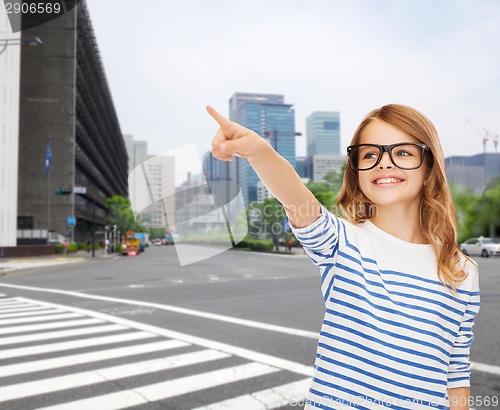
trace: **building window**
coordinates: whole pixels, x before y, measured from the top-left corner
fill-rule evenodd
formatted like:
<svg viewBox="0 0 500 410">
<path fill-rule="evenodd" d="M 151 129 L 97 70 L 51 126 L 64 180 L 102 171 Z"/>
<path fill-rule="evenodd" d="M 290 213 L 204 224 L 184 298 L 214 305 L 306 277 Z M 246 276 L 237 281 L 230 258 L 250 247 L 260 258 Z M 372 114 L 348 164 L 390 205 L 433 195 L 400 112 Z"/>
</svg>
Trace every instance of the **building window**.
<svg viewBox="0 0 500 410">
<path fill-rule="evenodd" d="M 337 121 L 325 121 L 324 120 L 323 125 L 324 130 L 331 130 L 338 131 L 339 129 L 339 122 Z"/>
<path fill-rule="evenodd" d="M 29 230 L 33 229 L 33 216 L 18 216 L 17 221 L 17 229 L 20 230 Z"/>
</svg>

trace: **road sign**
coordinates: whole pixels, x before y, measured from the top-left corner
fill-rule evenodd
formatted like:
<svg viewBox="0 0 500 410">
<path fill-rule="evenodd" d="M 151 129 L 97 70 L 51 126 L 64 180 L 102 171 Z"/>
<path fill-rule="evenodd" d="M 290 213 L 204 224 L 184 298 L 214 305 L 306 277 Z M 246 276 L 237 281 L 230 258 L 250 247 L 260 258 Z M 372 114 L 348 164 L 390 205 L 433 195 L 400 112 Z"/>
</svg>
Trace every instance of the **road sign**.
<svg viewBox="0 0 500 410">
<path fill-rule="evenodd" d="M 76 224 L 76 218 L 74 217 L 68 217 L 67 220 L 67 225 L 70 226 L 75 226 Z"/>
<path fill-rule="evenodd" d="M 75 186 L 73 190 L 74 193 L 79 194 L 86 194 L 87 187 L 86 189 L 86 187 L 76 186 Z"/>
</svg>

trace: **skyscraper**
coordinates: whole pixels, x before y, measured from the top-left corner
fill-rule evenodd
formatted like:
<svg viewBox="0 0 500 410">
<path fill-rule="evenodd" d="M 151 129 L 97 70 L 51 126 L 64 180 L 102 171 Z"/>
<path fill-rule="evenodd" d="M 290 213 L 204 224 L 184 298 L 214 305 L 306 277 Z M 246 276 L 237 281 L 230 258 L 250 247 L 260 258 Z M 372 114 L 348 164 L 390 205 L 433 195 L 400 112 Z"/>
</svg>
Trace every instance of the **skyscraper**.
<svg viewBox="0 0 500 410">
<path fill-rule="evenodd" d="M 307 157 L 318 154 L 325 155 L 340 155 L 340 112 L 330 112 L 316 111 L 307 117 L 306 122 Z"/>
<path fill-rule="evenodd" d="M 340 112 L 315 111 L 306 118 L 306 142 L 307 146 L 306 171 L 306 176 L 315 182 L 320 182 L 324 181 L 324 176 L 331 171 L 340 171 L 345 161 L 345 156 L 340 154 Z"/>
<path fill-rule="evenodd" d="M 295 167 L 295 114 L 291 104 L 285 104 L 283 95 L 269 94 L 235 93 L 229 101 L 230 111 L 230 119 L 254 131 L 259 135 L 268 140 L 278 153 Z M 237 158 L 230 166 L 229 173 L 231 177 L 236 179 L 242 191 L 246 206 L 257 199 L 257 185 L 258 177 L 251 167 L 246 159 Z"/>
</svg>

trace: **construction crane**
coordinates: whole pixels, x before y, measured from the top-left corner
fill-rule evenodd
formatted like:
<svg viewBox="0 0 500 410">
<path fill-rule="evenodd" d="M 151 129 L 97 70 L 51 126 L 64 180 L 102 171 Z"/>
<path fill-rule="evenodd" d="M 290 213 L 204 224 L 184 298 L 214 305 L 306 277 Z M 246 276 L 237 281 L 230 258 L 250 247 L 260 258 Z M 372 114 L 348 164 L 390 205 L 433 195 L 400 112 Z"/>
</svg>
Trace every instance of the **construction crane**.
<svg viewBox="0 0 500 410">
<path fill-rule="evenodd" d="M 499 136 L 498 134 L 494 134 L 490 136 L 494 146 L 495 153 L 498 153 L 498 144 Z"/>
<path fill-rule="evenodd" d="M 499 135 L 490 133 L 487 129 L 483 127 L 482 131 L 472 123 L 469 119 L 465 118 L 465 119 L 472 128 L 482 137 L 483 145 L 483 150 L 485 154 L 486 152 L 486 143 L 491 139 L 494 145 L 495 153 L 499 152 L 498 151 L 498 145 Z"/>
</svg>

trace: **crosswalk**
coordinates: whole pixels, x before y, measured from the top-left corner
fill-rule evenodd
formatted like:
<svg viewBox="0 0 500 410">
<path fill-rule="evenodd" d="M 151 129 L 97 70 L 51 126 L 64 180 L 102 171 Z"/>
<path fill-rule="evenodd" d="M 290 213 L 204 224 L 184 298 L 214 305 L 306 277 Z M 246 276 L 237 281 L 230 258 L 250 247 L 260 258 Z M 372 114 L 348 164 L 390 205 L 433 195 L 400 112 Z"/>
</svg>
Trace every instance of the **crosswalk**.
<svg viewBox="0 0 500 410">
<path fill-rule="evenodd" d="M 99 409 L 152 408 L 212 410 L 221 409 L 278 409 L 303 400 L 309 387 L 311 368 L 292 362 L 224 344 L 169 331 L 165 329 L 82 309 L 18 297 L 0 296 L 0 409 L 16 410 L 45 409 Z"/>
</svg>

